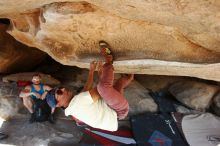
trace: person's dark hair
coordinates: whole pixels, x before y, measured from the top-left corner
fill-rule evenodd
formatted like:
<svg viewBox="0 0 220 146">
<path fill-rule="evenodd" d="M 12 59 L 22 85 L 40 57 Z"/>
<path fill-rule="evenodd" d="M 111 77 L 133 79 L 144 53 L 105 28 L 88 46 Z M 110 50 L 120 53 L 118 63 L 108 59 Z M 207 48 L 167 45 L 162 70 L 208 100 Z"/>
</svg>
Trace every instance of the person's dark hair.
<svg viewBox="0 0 220 146">
<path fill-rule="evenodd" d="M 58 95 L 62 95 L 63 93 L 63 91 L 61 89 L 65 88 L 63 87 L 59 87 L 57 88 L 55 93 Z"/>
<path fill-rule="evenodd" d="M 76 90 L 76 94 L 80 93 L 83 89 L 85 87 L 82 86 L 80 87 Z"/>
<path fill-rule="evenodd" d="M 35 74 L 31 77 L 33 77 L 37 76 L 41 78 L 41 75 L 38 73 Z"/>
</svg>

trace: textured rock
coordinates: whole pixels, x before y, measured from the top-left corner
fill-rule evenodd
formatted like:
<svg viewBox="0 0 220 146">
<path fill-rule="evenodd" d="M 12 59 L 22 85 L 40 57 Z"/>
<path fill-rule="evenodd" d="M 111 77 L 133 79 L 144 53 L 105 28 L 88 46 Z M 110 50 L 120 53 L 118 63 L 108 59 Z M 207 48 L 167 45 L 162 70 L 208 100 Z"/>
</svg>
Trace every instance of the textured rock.
<svg viewBox="0 0 220 146">
<path fill-rule="evenodd" d="M 159 0 L 155 1 L 149 0 L 142 0 L 138 1 L 134 0 L 125 1 L 109 0 L 104 1 L 96 0 L 88 0 L 81 2 L 74 0 L 65 1 L 61 0 L 31 1 L 26 0 L 20 1 L 12 1 L 0 1 L 0 17 L 11 18 L 11 26 L 8 32 L 19 41 L 33 47 L 36 47 L 46 52 L 56 60 L 63 64 L 87 68 L 90 61 L 94 59 L 99 59 L 98 41 L 103 39 L 109 42 L 115 55 L 115 70 L 118 72 L 129 72 L 143 74 L 172 75 L 197 77 L 205 79 L 220 81 L 220 47 L 220 34 L 220 21 L 219 19 L 220 1 L 210 1 L 202 0 L 198 1 L 184 0 L 179 1 L 173 0 Z"/>
<path fill-rule="evenodd" d="M 174 83 L 169 89 L 170 93 L 178 100 L 188 106 L 194 109 L 205 111 L 210 105 L 212 99 L 219 89 L 217 86 L 210 85 L 203 83 L 192 81 L 182 81 L 180 82 Z"/>
<path fill-rule="evenodd" d="M 3 126 L 0 131 L 3 131 L 9 134 L 8 138 L 4 140 L 0 140 L 2 145 L 6 145 L 33 146 L 61 146 L 59 145 L 68 146 L 78 146 L 78 144 L 81 138 L 82 134 L 80 128 L 76 126 L 72 120 L 62 119 L 57 119 L 56 124 L 50 124 L 49 122 L 35 123 L 30 124 L 27 117 L 23 118 L 18 118 L 14 119 L 4 122 Z"/>
<path fill-rule="evenodd" d="M 211 106 L 215 113 L 219 116 L 220 116 L 220 93 L 218 93 L 214 98 Z"/>
<path fill-rule="evenodd" d="M 169 88 L 169 86 L 173 84 L 173 83 L 178 81 L 189 80 L 189 78 L 185 77 L 168 76 L 150 75 L 135 75 L 135 79 L 142 85 L 147 89 L 154 91 L 158 91 L 162 90 L 166 89 L 165 90 Z"/>
<path fill-rule="evenodd" d="M 31 69 L 42 61 L 46 56 L 46 54 L 41 51 L 37 50 L 38 49 L 28 47 L 16 41 L 13 37 L 6 33 L 7 26 L 2 24 L 0 24 L 0 63 L 0 73 L 4 73 L 20 71 L 26 71 L 29 69 Z"/>
<path fill-rule="evenodd" d="M 140 84 L 136 81 L 132 81 L 132 82 L 125 90 L 124 96 L 125 96 L 128 101 L 129 105 L 129 116 L 134 115 L 146 112 L 156 112 L 158 110 L 158 106 L 157 105 L 152 98 L 148 93 L 148 90 L 146 89 Z"/>
<path fill-rule="evenodd" d="M 4 119 L 8 119 L 18 115 L 20 110 L 23 108 L 22 100 L 18 97 L 20 90 L 20 89 L 16 87 L 16 84 L 4 83 L 0 82 L 0 117 Z"/>
</svg>

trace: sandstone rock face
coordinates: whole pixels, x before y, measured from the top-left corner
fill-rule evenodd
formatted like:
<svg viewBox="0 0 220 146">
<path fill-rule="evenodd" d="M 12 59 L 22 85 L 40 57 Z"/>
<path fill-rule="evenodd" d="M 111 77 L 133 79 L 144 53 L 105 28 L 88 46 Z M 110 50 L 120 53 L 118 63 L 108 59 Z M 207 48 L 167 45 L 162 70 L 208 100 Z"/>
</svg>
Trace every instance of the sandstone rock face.
<svg viewBox="0 0 220 146">
<path fill-rule="evenodd" d="M 62 119 L 57 119 L 56 124 L 51 124 L 47 122 L 38 123 L 34 123 L 30 124 L 28 121 L 29 116 L 25 118 L 18 118 L 14 119 L 4 122 L 3 127 L 1 127 L 1 131 L 3 131 L 10 134 L 8 138 L 4 140 L 1 140 L 1 144 L 4 145 L 35 146 L 62 146 L 60 145 L 67 146 L 77 146 L 81 138 L 83 133 L 81 132 L 79 127 L 76 126 L 72 120 Z"/>
<path fill-rule="evenodd" d="M 18 97 L 20 90 L 20 89 L 16 87 L 16 84 L 13 84 L 0 82 L 0 117 L 4 119 L 8 119 L 13 117 L 19 115 L 19 111 L 23 108 L 23 104 L 21 99 Z"/>
<path fill-rule="evenodd" d="M 129 105 L 129 116 L 147 112 L 156 112 L 158 110 L 158 106 L 157 105 L 152 98 L 148 93 L 148 90 L 146 89 L 140 84 L 136 81 L 132 81 L 132 82 L 125 90 L 125 91 L 124 95 L 128 101 Z"/>
<path fill-rule="evenodd" d="M 33 76 L 33 75 L 38 74 L 41 76 L 41 81 L 43 84 L 54 85 L 59 85 L 60 83 L 60 81 L 54 78 L 50 75 L 37 72 L 23 72 L 25 73 L 21 73 L 13 74 L 5 76 L 2 78 L 3 82 L 7 82 L 14 81 L 14 82 L 21 81 L 31 81 Z"/>
<path fill-rule="evenodd" d="M 166 76 L 150 75 L 135 75 L 135 79 L 142 85 L 146 88 L 153 91 L 167 90 L 172 84 L 176 82 L 181 81 L 189 80 L 189 78 L 185 77 L 170 76 Z"/>
<path fill-rule="evenodd" d="M 215 113 L 219 116 L 220 116 L 220 93 L 219 93 L 214 97 L 213 102 L 211 106 Z"/>
<path fill-rule="evenodd" d="M 114 63 L 116 72 L 124 72 L 142 74 L 172 75 L 183 76 L 190 76 L 213 80 L 220 81 L 220 34 L 220 12 L 220 2 L 203 0 L 198 1 L 184 0 L 179 1 L 173 0 L 138 0 L 140 1 L 132 0 L 127 1 L 107 0 L 103 1 L 97 0 L 87 0 L 83 1 L 73 0 L 46 0 L 48 1 L 37 0 L 29 1 L 27 0 L 21 1 L 0 1 L 0 17 L 9 18 L 11 21 L 11 26 L 8 32 L 19 41 L 29 46 L 36 47 L 49 54 L 53 58 L 62 64 L 88 68 L 90 60 L 100 59 L 98 44 L 98 40 L 106 40 L 112 47 L 116 62 Z"/>
<path fill-rule="evenodd" d="M 0 24 L 0 63 L 0 73 L 6 73 L 20 71 L 27 71 L 27 70 L 32 68 L 42 61 L 46 56 L 46 54 L 41 51 L 37 50 L 38 49 L 28 47 L 16 41 L 13 37 L 6 33 L 7 26 L 2 24 Z"/>
<path fill-rule="evenodd" d="M 183 81 L 173 84 L 169 89 L 170 93 L 178 100 L 188 106 L 194 109 L 204 111 L 209 107 L 212 99 L 219 89 L 217 86 L 210 85 L 203 83 L 192 81 Z"/>
</svg>

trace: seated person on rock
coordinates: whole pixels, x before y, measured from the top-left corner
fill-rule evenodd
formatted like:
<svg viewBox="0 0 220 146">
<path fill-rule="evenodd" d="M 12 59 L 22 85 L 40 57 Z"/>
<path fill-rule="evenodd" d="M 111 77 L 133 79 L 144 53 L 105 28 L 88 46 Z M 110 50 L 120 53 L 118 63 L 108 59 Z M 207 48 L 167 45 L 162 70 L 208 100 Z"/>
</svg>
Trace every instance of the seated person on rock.
<svg viewBox="0 0 220 146">
<path fill-rule="evenodd" d="M 50 86 L 42 84 L 41 81 L 41 76 L 38 74 L 34 74 L 32 80 L 32 84 L 25 87 L 24 90 L 22 90 L 19 96 L 20 97 L 23 99 L 23 103 L 24 105 L 28 110 L 31 114 L 30 123 L 34 122 L 34 118 L 33 101 L 36 99 L 40 99 L 44 100 L 45 99 L 47 94 L 52 88 Z M 56 108 L 52 108 L 51 113 L 54 113 L 55 109 Z"/>
<path fill-rule="evenodd" d="M 123 95 L 124 90 L 129 84 L 133 79 L 133 74 L 127 75 L 123 75 L 114 85 L 113 82 L 114 78 L 113 67 L 112 62 L 113 64 L 113 57 L 110 49 L 108 44 L 103 41 L 99 42 L 101 54 L 105 59 L 105 63 L 103 66 L 101 62 L 90 62 L 90 69 L 87 81 L 82 91 L 77 95 L 72 95 L 74 93 L 66 88 L 59 88 L 56 92 L 57 107 L 65 107 L 65 116 L 71 115 L 75 119 L 77 119 L 92 127 L 106 130 L 111 131 L 116 131 L 118 128 L 118 120 L 125 119 L 129 111 L 129 105 L 127 101 Z M 92 87 L 93 83 L 93 77 L 97 66 L 98 70 L 99 82 L 95 88 Z"/>
</svg>

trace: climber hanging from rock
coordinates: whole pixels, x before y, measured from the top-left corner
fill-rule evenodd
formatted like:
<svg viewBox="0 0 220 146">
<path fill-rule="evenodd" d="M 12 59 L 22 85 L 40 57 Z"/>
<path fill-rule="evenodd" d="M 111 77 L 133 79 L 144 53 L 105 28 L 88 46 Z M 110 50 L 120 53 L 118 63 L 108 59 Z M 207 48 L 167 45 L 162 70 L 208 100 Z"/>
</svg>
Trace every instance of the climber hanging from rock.
<svg viewBox="0 0 220 146">
<path fill-rule="evenodd" d="M 101 61 L 97 62 L 94 61 L 90 63 L 90 69 L 87 81 L 81 93 L 74 95 L 73 92 L 66 88 L 62 87 L 58 88 L 56 92 L 57 107 L 65 107 L 65 116 L 71 115 L 75 119 L 84 123 L 92 127 L 112 131 L 116 131 L 118 127 L 118 120 L 125 119 L 129 111 L 129 106 L 127 101 L 123 95 L 124 90 L 130 83 L 134 78 L 133 74 L 123 75 L 113 86 L 114 75 L 113 70 L 114 72 L 113 65 L 113 56 L 110 48 L 108 44 L 103 41 L 99 41 L 101 55 L 105 58 L 105 62 L 104 66 Z M 93 83 L 93 79 L 96 68 L 98 69 L 98 73 L 99 81 L 95 88 L 92 87 Z"/>
</svg>

